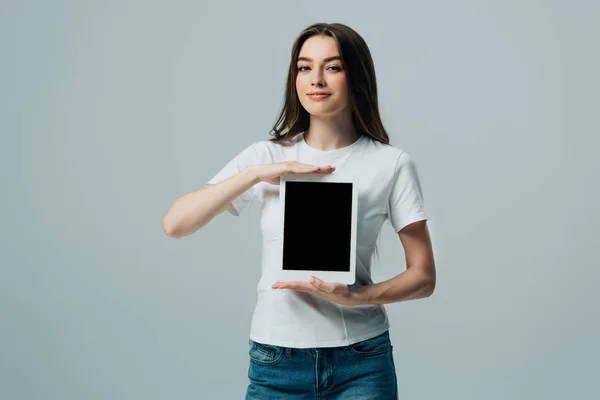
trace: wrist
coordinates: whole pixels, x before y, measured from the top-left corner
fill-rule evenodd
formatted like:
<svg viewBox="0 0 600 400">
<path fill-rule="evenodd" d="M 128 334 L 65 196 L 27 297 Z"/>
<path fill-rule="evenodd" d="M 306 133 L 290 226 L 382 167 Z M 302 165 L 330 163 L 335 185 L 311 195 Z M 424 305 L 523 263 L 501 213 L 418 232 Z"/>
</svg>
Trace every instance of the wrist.
<svg viewBox="0 0 600 400">
<path fill-rule="evenodd" d="M 245 168 L 242 172 L 251 182 L 254 185 L 260 182 L 260 180 L 257 176 L 254 166 L 249 166 Z"/>
<path fill-rule="evenodd" d="M 356 304 L 354 305 L 363 305 L 374 304 L 371 294 L 372 293 L 371 289 L 372 285 L 368 285 L 364 286 L 361 286 L 350 289 L 353 294 L 354 301 Z"/>
</svg>

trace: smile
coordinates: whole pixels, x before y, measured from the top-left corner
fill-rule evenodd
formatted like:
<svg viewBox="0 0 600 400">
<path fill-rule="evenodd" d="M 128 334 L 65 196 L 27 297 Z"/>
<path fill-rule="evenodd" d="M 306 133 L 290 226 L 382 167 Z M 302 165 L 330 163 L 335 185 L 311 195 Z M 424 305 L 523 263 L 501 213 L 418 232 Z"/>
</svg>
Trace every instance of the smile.
<svg viewBox="0 0 600 400">
<path fill-rule="evenodd" d="M 330 96 L 330 94 L 319 94 L 309 95 L 311 94 L 307 95 L 312 99 L 314 100 L 318 100 L 323 99 Z"/>
</svg>

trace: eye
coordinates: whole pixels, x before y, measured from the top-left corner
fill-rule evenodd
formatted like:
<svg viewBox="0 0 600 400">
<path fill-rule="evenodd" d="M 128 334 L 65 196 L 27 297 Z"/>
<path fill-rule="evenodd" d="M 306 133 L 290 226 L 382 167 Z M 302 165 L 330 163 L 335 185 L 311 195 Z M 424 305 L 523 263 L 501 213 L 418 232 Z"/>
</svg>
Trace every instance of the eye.
<svg viewBox="0 0 600 400">
<path fill-rule="evenodd" d="M 332 66 L 328 67 L 328 69 L 333 68 L 337 71 L 341 71 L 341 68 L 337 66 Z M 306 66 L 300 66 L 299 68 L 298 66 L 298 71 L 302 72 L 304 71 L 303 68 L 310 68 Z"/>
</svg>

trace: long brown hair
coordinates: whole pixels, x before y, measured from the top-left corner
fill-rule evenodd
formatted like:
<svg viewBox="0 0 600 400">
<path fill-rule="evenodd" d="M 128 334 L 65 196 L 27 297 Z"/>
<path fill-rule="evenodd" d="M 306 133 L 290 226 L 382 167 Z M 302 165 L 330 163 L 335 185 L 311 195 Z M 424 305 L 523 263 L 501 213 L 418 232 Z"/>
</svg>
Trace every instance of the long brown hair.
<svg viewBox="0 0 600 400">
<path fill-rule="evenodd" d="M 357 131 L 370 136 L 374 139 L 386 144 L 390 144 L 388 135 L 383 125 L 379 112 L 375 69 L 371 54 L 367 45 L 363 38 L 351 28 L 341 23 L 316 23 L 304 29 L 295 40 L 292 48 L 283 107 L 270 133 L 272 137 L 270 141 L 280 143 L 289 140 L 308 129 L 310 121 L 310 115 L 300 103 L 296 89 L 297 63 L 300 51 L 305 41 L 309 38 L 316 35 L 324 35 L 332 37 L 336 42 L 340 53 L 342 64 L 347 76 L 349 99 L 352 110 L 352 123 Z M 379 256 L 378 247 L 376 242 L 374 255 Z"/>
<path fill-rule="evenodd" d="M 362 37 L 350 27 L 340 23 L 316 23 L 304 29 L 295 40 L 292 49 L 283 107 L 270 133 L 274 137 L 268 140 L 279 143 L 290 140 L 308 128 L 310 121 L 310 115 L 300 103 L 296 89 L 297 63 L 300 51 L 305 41 L 309 38 L 316 35 L 324 35 L 332 37 L 336 42 L 340 53 L 342 64 L 347 76 L 349 99 L 352 110 L 352 122 L 357 131 L 368 135 L 385 144 L 389 144 L 389 138 L 381 120 L 379 113 L 376 78 L 373 61 L 368 46 Z"/>
</svg>

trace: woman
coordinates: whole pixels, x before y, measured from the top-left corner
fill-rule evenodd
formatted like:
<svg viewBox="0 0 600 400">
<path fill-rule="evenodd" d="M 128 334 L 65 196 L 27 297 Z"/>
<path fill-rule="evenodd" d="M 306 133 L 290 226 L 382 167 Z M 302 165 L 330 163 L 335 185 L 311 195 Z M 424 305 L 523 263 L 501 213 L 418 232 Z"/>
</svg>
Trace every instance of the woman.
<svg viewBox="0 0 600 400">
<path fill-rule="evenodd" d="M 436 275 L 422 192 L 415 164 L 406 152 L 391 145 L 378 111 L 375 71 L 369 49 L 360 35 L 344 24 L 319 23 L 306 28 L 295 41 L 292 50 L 284 107 L 273 129 L 274 138 L 253 143 L 238 154 L 201 189 L 183 197 L 174 204 L 163 222 L 166 233 L 173 238 L 189 235 L 205 225 L 224 210 L 238 217 L 249 201 L 261 201 L 261 229 L 263 237 L 262 276 L 258 285 L 258 297 L 250 331 L 247 399 L 396 399 L 398 390 L 387 315 L 383 304 L 427 297 L 434 291 Z M 277 270 L 278 229 L 280 225 L 279 186 L 281 175 L 289 173 L 335 173 L 336 169 L 359 176 L 356 273 L 356 283 L 350 286 L 333 282 L 325 282 L 315 277 L 305 282 L 271 282 L 269 272 Z M 378 235 L 385 220 L 389 220 L 398 235 L 406 254 L 407 270 L 391 279 L 374 285 L 370 275 L 370 262 Z"/>
</svg>

